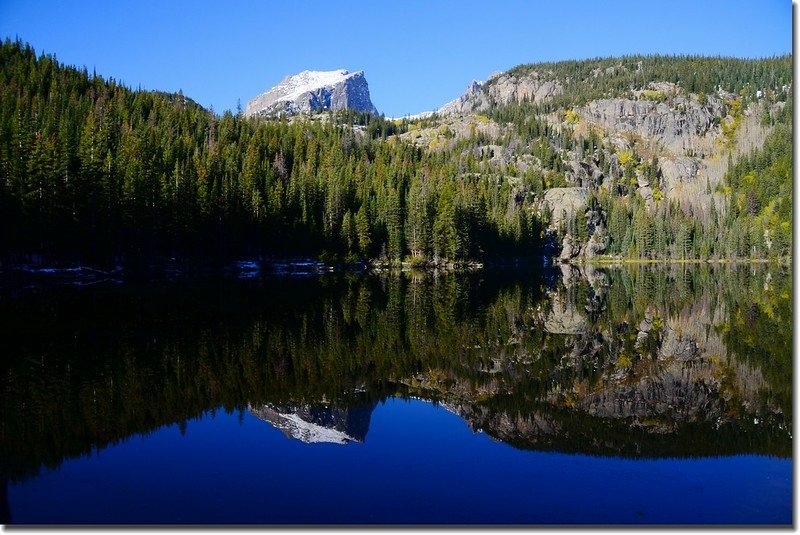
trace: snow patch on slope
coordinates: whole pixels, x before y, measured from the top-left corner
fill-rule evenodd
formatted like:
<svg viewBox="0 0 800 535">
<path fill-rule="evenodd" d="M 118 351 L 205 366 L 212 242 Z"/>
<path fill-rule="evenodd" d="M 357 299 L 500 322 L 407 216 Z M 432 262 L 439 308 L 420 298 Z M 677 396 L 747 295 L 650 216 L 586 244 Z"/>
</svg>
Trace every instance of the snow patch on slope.
<svg viewBox="0 0 800 535">
<path fill-rule="evenodd" d="M 358 73 L 349 73 L 347 70 L 341 69 L 330 71 L 315 71 L 307 70 L 295 75 L 285 77 L 278 85 L 270 89 L 266 94 L 275 98 L 275 101 L 284 100 L 293 101 L 307 92 L 310 92 L 323 87 L 331 87 L 348 79 Z"/>
</svg>

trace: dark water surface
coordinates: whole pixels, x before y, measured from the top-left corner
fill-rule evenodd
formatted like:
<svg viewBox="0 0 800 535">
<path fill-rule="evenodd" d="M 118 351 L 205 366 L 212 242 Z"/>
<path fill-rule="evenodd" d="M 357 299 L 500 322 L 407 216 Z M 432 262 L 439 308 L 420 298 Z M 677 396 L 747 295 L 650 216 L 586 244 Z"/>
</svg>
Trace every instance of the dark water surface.
<svg viewBox="0 0 800 535">
<path fill-rule="evenodd" d="M 13 524 L 168 523 L 191 524 L 333 523 L 604 524 L 792 524 L 792 318 L 790 273 L 779 267 L 640 267 L 618 269 L 569 268 L 529 274 L 273 277 L 72 288 L 64 285 L 5 293 L 0 304 L 3 344 L 0 438 L 3 522 Z"/>
</svg>

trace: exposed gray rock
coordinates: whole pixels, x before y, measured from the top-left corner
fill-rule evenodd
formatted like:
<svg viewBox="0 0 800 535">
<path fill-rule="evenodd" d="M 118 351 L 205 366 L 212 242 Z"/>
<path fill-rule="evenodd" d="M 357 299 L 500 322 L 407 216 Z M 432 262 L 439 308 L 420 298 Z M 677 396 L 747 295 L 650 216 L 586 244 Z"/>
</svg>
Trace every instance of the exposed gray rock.
<svg viewBox="0 0 800 535">
<path fill-rule="evenodd" d="M 558 266 L 561 273 L 561 281 L 565 288 L 569 289 L 582 280 L 583 280 L 584 276 L 581 270 L 582 266 L 563 263 Z"/>
<path fill-rule="evenodd" d="M 564 262 L 576 257 L 580 254 L 581 250 L 581 245 L 573 240 L 573 238 L 568 234 L 563 237 L 561 252 L 559 258 L 563 262 Z"/>
<path fill-rule="evenodd" d="M 653 322 L 652 313 L 648 312 L 645 317 L 640 323 L 638 330 L 636 342 L 636 348 L 640 347 L 645 341 L 648 337 L 653 327 Z"/>
<path fill-rule="evenodd" d="M 651 210 L 654 206 L 654 201 L 653 190 L 648 186 L 640 187 L 638 190 L 639 195 L 643 198 L 645 202 L 645 206 L 647 210 Z"/>
<path fill-rule="evenodd" d="M 639 327 L 639 331 L 647 333 L 651 331 L 653 326 L 653 322 L 652 313 L 648 312 L 645 317 L 640 323 Z"/>
<path fill-rule="evenodd" d="M 400 134 L 398 138 L 434 150 L 451 148 L 457 140 L 471 137 L 480 134 L 489 139 L 495 139 L 503 134 L 503 128 L 495 122 L 482 120 L 470 115 L 454 115 L 442 118 L 439 122 L 432 126 L 410 128 L 407 132 Z M 479 147 L 473 151 L 473 157 L 480 159 L 485 151 L 500 148 L 493 154 L 489 154 L 490 158 L 502 157 L 504 162 L 511 161 L 506 157 L 512 153 L 511 147 L 502 147 L 497 144 L 490 147 Z"/>
<path fill-rule="evenodd" d="M 535 72 L 522 77 L 517 77 L 510 74 L 504 74 L 493 79 L 486 89 L 489 97 L 498 103 L 520 102 L 527 100 L 533 103 L 543 102 L 561 93 L 564 89 L 559 82 L 547 79 L 547 77 Z"/>
<path fill-rule="evenodd" d="M 472 81 L 463 94 L 457 98 L 447 103 L 438 109 L 437 113 L 442 114 L 467 113 L 472 111 L 472 107 L 477 95 L 479 94 L 484 82 L 480 81 Z"/>
<path fill-rule="evenodd" d="M 494 105 L 505 104 L 527 100 L 534 103 L 545 101 L 562 92 L 563 88 L 559 82 L 552 80 L 537 72 L 533 72 L 522 76 L 505 73 L 491 77 L 485 82 L 472 82 L 464 94 L 454 100 L 449 102 L 436 111 L 440 114 L 461 114 L 478 112 L 487 110 Z"/>
<path fill-rule="evenodd" d="M 668 195 L 680 187 L 681 184 L 691 182 L 696 178 L 699 169 L 699 165 L 695 159 L 690 157 L 677 157 L 673 158 L 660 158 L 659 165 L 662 176 L 664 193 Z"/>
<path fill-rule="evenodd" d="M 600 206 L 596 206 L 595 209 L 587 209 L 584 215 L 586 226 L 590 235 L 596 231 L 605 231 L 605 213 Z"/>
<path fill-rule="evenodd" d="M 477 146 L 474 151 L 475 157 L 482 159 L 487 158 L 493 165 L 508 164 L 511 160 L 510 150 L 501 145 L 493 144 Z"/>
<path fill-rule="evenodd" d="M 665 329 L 664 337 L 661 349 L 661 354 L 663 358 L 674 358 L 680 360 L 690 360 L 696 358 L 701 352 L 695 337 L 688 333 L 678 332 L 671 328 Z"/>
<path fill-rule="evenodd" d="M 605 252 L 609 244 L 610 239 L 606 232 L 604 227 L 601 227 L 594 232 L 583 248 L 583 255 L 587 258 L 591 258 L 596 256 Z"/>
<path fill-rule="evenodd" d="M 677 155 L 706 146 L 697 139 L 704 137 L 715 125 L 715 117 L 723 116 L 721 100 L 709 96 L 706 105 L 701 105 L 694 99 L 684 95 L 678 95 L 664 102 L 654 100 L 617 98 L 596 100 L 576 110 L 581 117 L 592 123 L 618 131 L 625 132 L 656 140 L 661 146 Z"/>
<path fill-rule="evenodd" d="M 587 331 L 587 325 L 585 316 L 579 312 L 575 303 L 566 296 L 560 293 L 554 293 L 551 302 L 551 308 L 544 322 L 544 327 L 547 332 L 555 334 L 562 334 L 575 335 L 583 333 Z"/>
<path fill-rule="evenodd" d="M 724 413 L 725 405 L 718 395 L 719 384 L 713 374 L 713 366 L 704 362 L 697 362 L 690 365 L 675 362 L 662 369 L 656 377 L 646 378 L 631 384 L 616 384 L 613 388 L 601 390 L 587 396 L 581 402 L 581 408 L 591 415 L 600 417 L 623 418 L 631 417 L 648 418 L 663 416 L 673 420 L 675 427 L 679 422 L 694 421 L 715 421 Z M 673 429 L 662 429 L 666 432 Z"/>
<path fill-rule="evenodd" d="M 610 284 L 606 271 L 589 264 L 580 265 L 580 274 L 583 279 L 587 280 L 595 295 L 602 296 L 606 291 Z"/>
<path fill-rule="evenodd" d="M 577 155 L 571 154 L 569 164 L 571 167 L 571 171 L 567 171 L 566 175 L 566 179 L 579 187 L 599 187 L 603 182 L 604 176 L 602 171 L 594 161 L 584 161 L 577 159 Z"/>
<path fill-rule="evenodd" d="M 562 225 L 566 226 L 571 222 L 579 210 L 584 210 L 587 204 L 589 194 L 587 188 L 579 187 L 574 187 L 570 188 L 552 188 L 546 191 L 544 197 L 544 201 L 550 209 L 551 215 L 551 227 L 557 229 Z"/>
<path fill-rule="evenodd" d="M 351 73 L 345 70 L 334 71 L 304 71 L 296 75 L 288 76 L 277 85 L 248 102 L 245 112 L 245 116 L 261 115 L 290 114 L 331 110 L 349 109 L 377 114 L 378 113 L 371 101 L 367 82 L 362 71 Z"/>
<path fill-rule="evenodd" d="M 650 183 L 646 176 L 642 175 L 637 169 L 636 173 L 636 177 L 638 186 L 641 188 L 650 186 Z"/>
</svg>

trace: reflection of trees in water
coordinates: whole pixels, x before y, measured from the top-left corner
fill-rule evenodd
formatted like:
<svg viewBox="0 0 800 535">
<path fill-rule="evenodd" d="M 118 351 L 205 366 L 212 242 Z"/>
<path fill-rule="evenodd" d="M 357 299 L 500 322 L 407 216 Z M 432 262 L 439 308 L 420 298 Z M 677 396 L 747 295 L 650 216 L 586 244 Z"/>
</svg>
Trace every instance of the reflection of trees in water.
<svg viewBox="0 0 800 535">
<path fill-rule="evenodd" d="M 2 476 L 2 480 L 0 483 L 0 524 L 6 525 L 10 524 L 12 520 L 11 517 L 8 495 L 8 479 Z"/>
<path fill-rule="evenodd" d="M 35 471 L 41 463 L 54 467 L 64 459 L 170 423 L 181 422 L 215 408 L 231 411 L 264 404 L 313 405 L 324 399 L 339 407 L 378 400 L 388 395 L 415 395 L 443 402 L 477 427 L 518 446 L 604 453 L 682 455 L 758 451 L 788 455 L 791 442 L 784 427 L 791 419 L 791 290 L 789 277 L 778 268 L 683 266 L 618 269 L 566 268 L 556 287 L 533 275 L 525 280 L 492 276 L 398 277 L 337 277 L 298 281 L 290 278 L 248 284 L 172 286 L 144 292 L 139 288 L 52 293 L 16 300 L 0 312 L 9 334 L 3 370 L 1 452 L 13 461 L 12 478 Z M 690 447 L 693 440 L 708 448 Z"/>
<path fill-rule="evenodd" d="M 782 268 L 709 266 L 641 266 L 603 270 L 588 266 L 562 266 L 561 284 L 544 299 L 524 305 L 527 313 L 505 323 L 518 327 L 500 344 L 473 347 L 491 360 L 479 369 L 485 373 L 483 380 L 438 369 L 402 380 L 414 394 L 445 400 L 474 427 L 520 447 L 542 447 L 571 451 L 643 455 L 702 455 L 757 451 L 788 455 L 790 447 L 791 376 L 770 371 L 790 366 L 791 353 L 789 280 L 785 273 L 777 276 L 783 285 L 764 293 L 763 284 Z M 740 339 L 760 341 L 765 346 L 749 352 L 734 351 L 728 340 L 763 315 L 748 307 L 755 294 L 761 295 L 758 309 L 781 310 L 771 316 L 771 327 L 782 331 L 782 336 L 767 342 L 756 332 Z M 739 311 L 745 311 L 744 323 L 734 328 Z"/>
</svg>

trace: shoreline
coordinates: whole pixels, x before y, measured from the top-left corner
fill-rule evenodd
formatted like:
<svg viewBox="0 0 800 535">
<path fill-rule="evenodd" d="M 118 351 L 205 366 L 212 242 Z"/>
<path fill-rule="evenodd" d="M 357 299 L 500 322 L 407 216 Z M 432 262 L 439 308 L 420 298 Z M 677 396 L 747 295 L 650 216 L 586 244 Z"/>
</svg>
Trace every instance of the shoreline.
<svg viewBox="0 0 800 535">
<path fill-rule="evenodd" d="M 80 262 L 73 260 L 38 259 L 30 258 L 25 261 L 0 263 L 0 272 L 8 283 L 12 279 L 25 279 L 33 283 L 81 281 L 90 284 L 112 280 L 116 282 L 141 278 L 170 279 L 198 276 L 229 276 L 241 279 L 254 279 L 267 276 L 318 276 L 337 273 L 363 274 L 412 273 L 425 274 L 474 273 L 498 270 L 517 270 L 522 271 L 554 269 L 564 266 L 618 267 L 640 265 L 763 265 L 792 266 L 793 257 L 771 258 L 675 259 L 653 259 L 601 257 L 573 259 L 562 261 L 557 257 L 541 256 L 525 260 L 518 258 L 506 261 L 470 261 L 426 263 L 396 262 L 375 259 L 350 262 L 332 263 L 310 258 L 266 258 L 232 259 L 224 262 L 196 259 L 155 258 L 145 266 L 132 269 L 123 262 L 112 266 Z"/>
<path fill-rule="evenodd" d="M 566 265 L 607 265 L 605 266 L 644 264 L 683 265 L 722 265 L 745 264 L 772 264 L 791 265 L 793 261 L 792 257 L 781 257 L 779 258 L 740 258 L 706 259 L 649 259 L 627 258 L 599 258 L 576 260 L 572 259 L 568 261 L 557 262 Z"/>
</svg>

